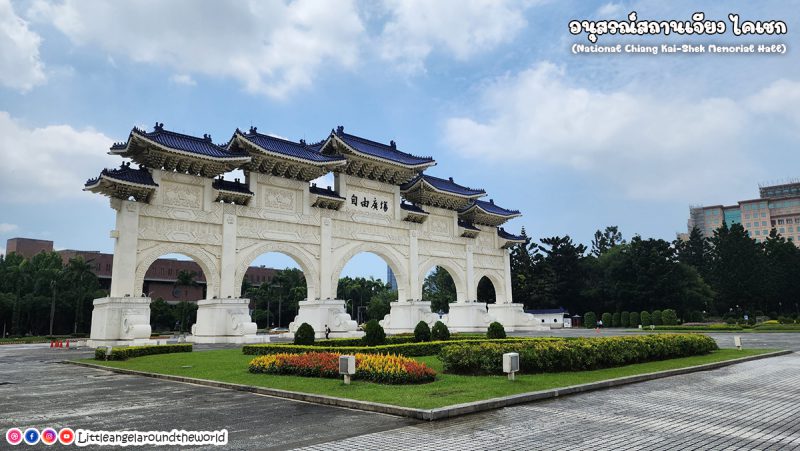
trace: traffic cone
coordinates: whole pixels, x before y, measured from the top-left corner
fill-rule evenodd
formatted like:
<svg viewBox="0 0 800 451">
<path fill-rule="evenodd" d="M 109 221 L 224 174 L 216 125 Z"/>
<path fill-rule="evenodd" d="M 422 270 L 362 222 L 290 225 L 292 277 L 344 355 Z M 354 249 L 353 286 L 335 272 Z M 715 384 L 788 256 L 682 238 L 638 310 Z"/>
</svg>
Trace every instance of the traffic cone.
<svg viewBox="0 0 800 451">
<path fill-rule="evenodd" d="M 70 340 L 66 340 L 66 346 L 67 350 L 69 348 Z"/>
<path fill-rule="evenodd" d="M 58 348 L 62 348 L 63 346 L 63 342 L 64 341 L 60 340 L 58 342 Z"/>
<path fill-rule="evenodd" d="M 50 343 L 50 348 L 53 348 L 54 346 L 54 342 L 52 339 Z"/>
</svg>

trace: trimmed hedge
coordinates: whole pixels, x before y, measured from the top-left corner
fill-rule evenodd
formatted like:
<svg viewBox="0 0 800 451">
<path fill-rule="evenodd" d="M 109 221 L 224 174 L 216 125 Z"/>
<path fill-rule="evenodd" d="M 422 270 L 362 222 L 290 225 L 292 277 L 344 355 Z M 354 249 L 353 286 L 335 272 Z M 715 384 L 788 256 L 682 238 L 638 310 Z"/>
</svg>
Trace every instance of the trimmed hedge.
<svg viewBox="0 0 800 451">
<path fill-rule="evenodd" d="M 357 347 L 364 346 L 363 339 L 361 338 L 335 338 L 333 339 L 321 339 L 315 341 L 315 346 L 322 346 L 334 348 L 343 347 Z M 413 343 L 416 342 L 415 336 L 411 334 L 400 334 L 396 335 L 386 336 L 385 341 L 385 345 Z M 473 340 L 485 338 L 484 334 L 479 334 L 452 334 L 449 340 Z"/>
<path fill-rule="evenodd" d="M 631 312 L 629 316 L 629 327 L 634 328 L 638 328 L 641 323 L 640 320 L 639 312 Z"/>
<path fill-rule="evenodd" d="M 507 337 L 505 330 L 502 324 L 495 321 L 490 324 L 487 331 L 486 337 L 489 339 L 503 339 Z"/>
<path fill-rule="evenodd" d="M 302 323 L 298 328 L 294 335 L 293 341 L 295 345 L 313 345 L 315 341 L 315 332 L 312 326 L 307 323 Z"/>
<path fill-rule="evenodd" d="M 129 358 L 139 357 L 149 355 L 184 352 L 192 352 L 192 344 L 182 343 L 184 344 L 155 345 L 122 347 L 113 347 L 107 360 L 126 360 Z M 95 349 L 95 360 L 106 360 L 106 348 L 102 347 Z"/>
<path fill-rule="evenodd" d="M 675 310 L 671 309 L 666 309 L 662 311 L 662 321 L 663 325 L 678 325 L 678 320 L 677 315 Z"/>
<path fill-rule="evenodd" d="M 263 344 L 245 345 L 242 349 L 244 355 L 265 355 L 285 353 L 330 352 L 335 352 L 346 354 L 362 353 L 367 354 L 385 354 L 389 353 L 412 357 L 437 355 L 445 347 L 462 343 L 472 344 L 489 343 L 514 343 L 534 341 L 544 341 L 565 340 L 557 338 L 529 338 L 521 337 L 496 340 L 485 339 L 478 339 L 451 341 L 412 342 L 408 343 L 368 347 L 364 346 L 301 346 L 289 344 Z"/>
<path fill-rule="evenodd" d="M 502 374 L 502 354 L 509 352 L 518 352 L 520 357 L 520 370 L 527 373 L 574 371 L 581 371 L 704 354 L 718 349 L 715 341 L 708 336 L 688 334 L 655 334 L 649 335 L 596 338 L 580 338 L 572 340 L 560 340 L 520 342 L 516 343 L 457 343 L 443 348 L 439 355 L 446 373 L 473 375 L 484 374 Z"/>
<path fill-rule="evenodd" d="M 426 322 L 420 321 L 416 326 L 414 330 L 414 341 L 419 342 L 427 342 L 431 340 L 431 332 L 430 328 Z"/>
<path fill-rule="evenodd" d="M 384 330 L 377 320 L 373 319 L 365 324 L 364 328 L 365 334 L 362 339 L 364 345 L 371 346 L 375 346 L 384 345 L 386 342 L 386 335 Z"/>
<path fill-rule="evenodd" d="M 436 372 L 424 364 L 409 358 L 393 355 L 355 354 L 356 372 L 353 378 L 384 384 L 407 384 L 431 382 L 435 380 Z M 279 354 L 258 356 L 251 360 L 249 367 L 250 373 L 259 373 L 302 376 L 309 377 L 339 378 L 338 366 L 340 353 L 319 352 L 301 354 Z"/>
<path fill-rule="evenodd" d="M 584 316 L 584 326 L 587 328 L 593 328 L 597 327 L 597 318 L 595 313 L 593 312 L 587 312 Z"/>
<path fill-rule="evenodd" d="M 744 328 L 735 324 L 709 324 L 707 325 L 690 326 L 684 325 L 676 325 L 668 326 L 664 325 L 658 326 L 654 326 L 654 330 L 685 331 L 740 331 Z"/>
<path fill-rule="evenodd" d="M 431 336 L 432 340 L 441 341 L 449 340 L 451 336 L 449 330 L 445 324 L 441 321 L 437 321 L 434 325 L 431 332 Z"/>
</svg>

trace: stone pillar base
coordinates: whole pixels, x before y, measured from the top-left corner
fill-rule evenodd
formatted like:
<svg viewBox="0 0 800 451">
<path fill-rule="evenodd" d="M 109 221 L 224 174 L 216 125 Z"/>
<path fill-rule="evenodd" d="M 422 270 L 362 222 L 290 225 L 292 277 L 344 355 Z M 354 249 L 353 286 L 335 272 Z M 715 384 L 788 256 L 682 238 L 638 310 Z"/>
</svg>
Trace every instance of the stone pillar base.
<svg viewBox="0 0 800 451">
<path fill-rule="evenodd" d="M 412 333 L 419 322 L 423 321 L 431 327 L 439 320 L 438 314 L 432 313 L 430 302 L 420 301 L 397 301 L 390 304 L 391 308 L 390 313 L 385 316 L 380 322 L 386 333 L 392 334 L 407 333 Z"/>
<path fill-rule="evenodd" d="M 364 335 L 363 331 L 359 331 L 358 324 L 346 313 L 345 306 L 345 301 L 336 299 L 327 299 L 323 300 L 300 301 L 298 314 L 289 326 L 289 334 L 282 334 L 289 338 L 293 338 L 294 334 L 303 323 L 308 323 L 314 330 L 316 339 L 325 338 L 325 327 L 326 325 L 331 329 L 330 338 L 356 338 Z"/>
<path fill-rule="evenodd" d="M 525 313 L 523 304 L 515 303 L 504 303 L 500 304 L 489 304 L 489 312 L 496 320 L 502 324 L 507 332 L 532 331 L 550 331 L 549 325 L 542 323 L 540 319 L 531 314 Z"/>
<path fill-rule="evenodd" d="M 458 302 L 449 304 L 449 313 L 445 316 L 446 320 L 444 321 L 450 332 L 486 332 L 490 323 L 496 320 L 487 312 L 486 303 L 474 302 L 468 302 L 460 303 Z"/>
<path fill-rule="evenodd" d="M 198 301 L 197 322 L 192 327 L 192 335 L 186 339 L 193 343 L 225 343 L 238 344 L 261 343 L 269 342 L 269 335 L 257 335 L 257 326 L 251 319 L 249 312 L 249 299 L 237 298 L 235 299 L 208 299 Z"/>
<path fill-rule="evenodd" d="M 91 347 L 105 346 L 138 345 L 154 344 L 155 340 L 150 339 L 151 332 L 150 319 L 150 297 L 106 297 L 93 300 L 93 306 L 90 340 L 86 344 Z"/>
</svg>

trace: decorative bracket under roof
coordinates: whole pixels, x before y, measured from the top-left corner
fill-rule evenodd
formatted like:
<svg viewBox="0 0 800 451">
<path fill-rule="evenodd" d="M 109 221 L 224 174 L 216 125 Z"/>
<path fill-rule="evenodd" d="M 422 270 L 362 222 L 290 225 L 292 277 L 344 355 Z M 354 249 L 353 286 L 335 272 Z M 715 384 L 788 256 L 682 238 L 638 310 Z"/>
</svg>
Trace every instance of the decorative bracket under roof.
<svg viewBox="0 0 800 451">
<path fill-rule="evenodd" d="M 336 191 L 332 190 L 330 186 L 326 188 L 320 188 L 314 183 L 308 188 L 311 195 L 311 205 L 314 207 L 334 210 L 338 210 L 343 206 L 345 199 L 339 195 Z"/>
</svg>

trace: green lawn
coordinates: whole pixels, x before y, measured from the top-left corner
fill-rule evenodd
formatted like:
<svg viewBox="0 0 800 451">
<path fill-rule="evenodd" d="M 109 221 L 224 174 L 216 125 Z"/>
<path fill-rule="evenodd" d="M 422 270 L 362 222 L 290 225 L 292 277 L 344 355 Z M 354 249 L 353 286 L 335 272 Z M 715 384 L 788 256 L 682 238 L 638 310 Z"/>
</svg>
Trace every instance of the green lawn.
<svg viewBox="0 0 800 451">
<path fill-rule="evenodd" d="M 221 381 L 232 383 L 333 396 L 410 407 L 427 409 L 521 393 L 530 392 L 670 369 L 679 368 L 761 354 L 770 351 L 747 349 L 740 351 L 729 349 L 716 351 L 708 355 L 653 362 L 595 371 L 517 375 L 517 381 L 508 381 L 505 376 L 465 376 L 441 374 L 442 365 L 436 356 L 416 358 L 435 369 L 439 374 L 435 382 L 421 385 L 383 385 L 355 380 L 348 386 L 338 379 L 329 379 L 257 374 L 247 372 L 248 364 L 253 356 L 243 355 L 239 349 L 223 350 L 156 355 L 136 358 L 125 361 L 98 361 L 87 359 L 82 361 L 119 368 Z"/>
</svg>

